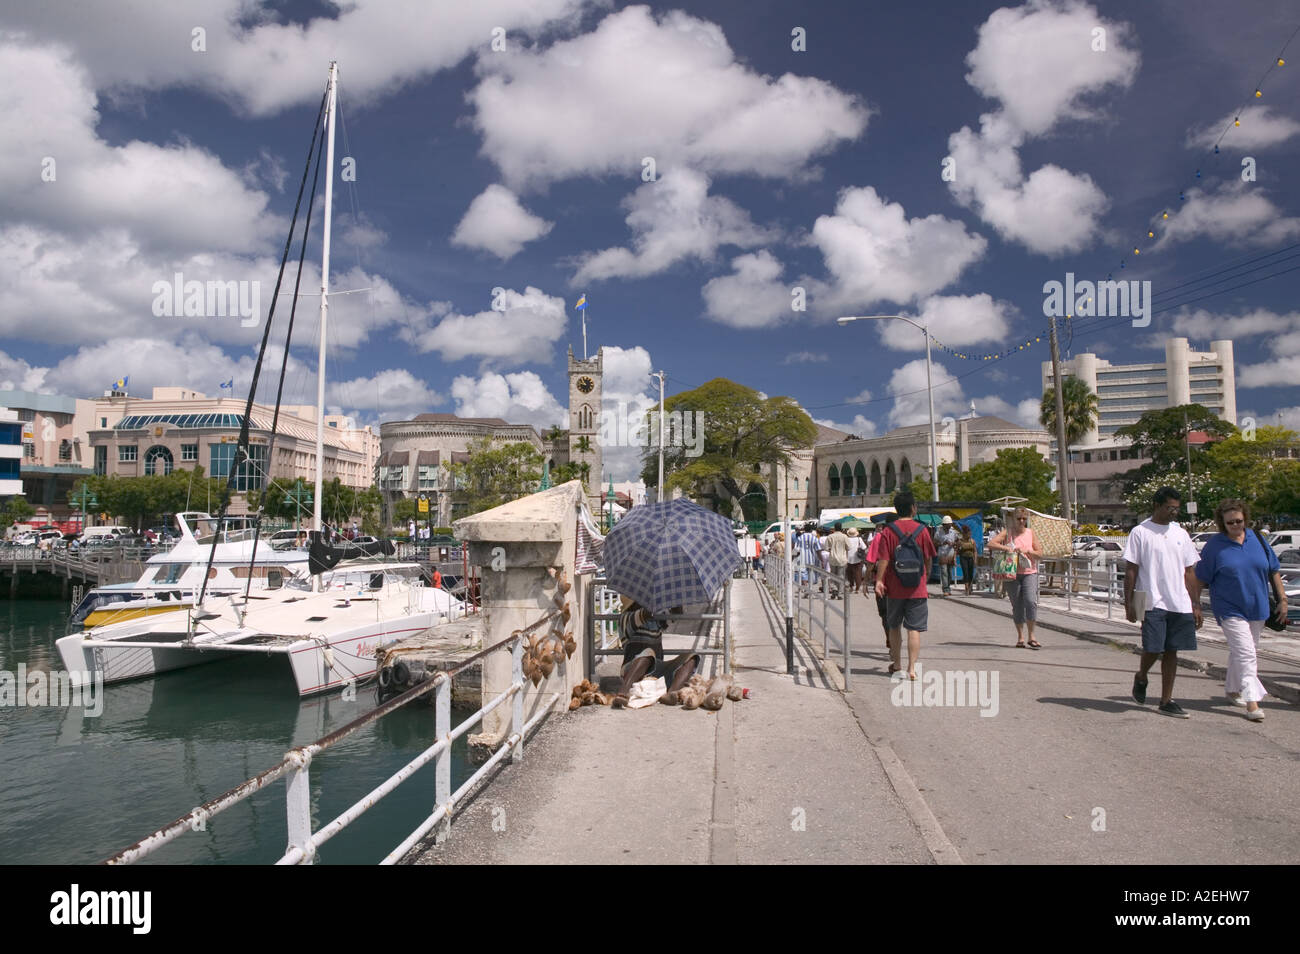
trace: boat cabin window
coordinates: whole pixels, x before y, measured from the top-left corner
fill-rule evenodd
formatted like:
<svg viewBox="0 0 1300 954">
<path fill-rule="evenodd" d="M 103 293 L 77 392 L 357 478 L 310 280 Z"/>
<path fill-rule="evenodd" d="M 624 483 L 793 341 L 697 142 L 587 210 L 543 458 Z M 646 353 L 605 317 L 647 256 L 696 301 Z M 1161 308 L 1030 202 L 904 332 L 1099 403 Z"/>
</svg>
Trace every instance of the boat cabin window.
<svg viewBox="0 0 1300 954">
<path fill-rule="evenodd" d="M 159 568 L 153 577 L 152 583 L 164 583 L 168 584 L 177 582 L 182 574 L 189 564 L 179 563 L 168 563 Z"/>
<path fill-rule="evenodd" d="M 384 584 L 384 573 L 375 573 L 370 576 L 369 587 L 372 590 L 377 590 L 382 588 Z"/>
</svg>

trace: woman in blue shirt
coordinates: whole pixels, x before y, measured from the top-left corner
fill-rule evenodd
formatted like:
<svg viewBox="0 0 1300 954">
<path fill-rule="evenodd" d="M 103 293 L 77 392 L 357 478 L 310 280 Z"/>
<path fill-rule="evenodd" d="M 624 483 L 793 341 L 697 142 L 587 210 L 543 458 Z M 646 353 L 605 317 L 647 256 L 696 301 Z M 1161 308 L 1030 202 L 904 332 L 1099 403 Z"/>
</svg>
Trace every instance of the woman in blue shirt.
<svg viewBox="0 0 1300 954">
<path fill-rule="evenodd" d="M 1280 600 L 1278 614 L 1285 621 L 1287 610 L 1286 597 L 1279 569 L 1279 562 L 1271 547 L 1255 532 L 1248 529 L 1250 517 L 1247 505 L 1242 500 L 1222 500 L 1215 513 L 1220 533 L 1205 544 L 1195 571 L 1197 581 L 1210 587 L 1212 611 L 1227 640 L 1229 655 L 1225 691 L 1232 703 L 1246 706 L 1246 718 L 1258 722 L 1265 716 L 1258 704 L 1267 693 L 1257 677 L 1257 647 L 1269 610 L 1268 585 L 1272 584 Z M 1199 601 L 1198 586 L 1192 600 Z"/>
</svg>

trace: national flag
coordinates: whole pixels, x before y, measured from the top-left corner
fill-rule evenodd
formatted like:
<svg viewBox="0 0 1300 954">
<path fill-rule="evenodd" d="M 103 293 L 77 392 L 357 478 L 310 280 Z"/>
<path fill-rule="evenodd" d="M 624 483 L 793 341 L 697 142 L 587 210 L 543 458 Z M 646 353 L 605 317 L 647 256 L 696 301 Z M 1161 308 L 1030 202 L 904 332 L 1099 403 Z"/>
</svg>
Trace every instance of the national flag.
<svg viewBox="0 0 1300 954">
<path fill-rule="evenodd" d="M 233 378 L 232 378 L 226 382 L 221 382 L 219 386 L 222 389 L 233 389 Z"/>
<path fill-rule="evenodd" d="M 587 300 L 585 294 L 578 299 L 575 308 L 578 310 L 584 310 L 587 306 Z"/>
<path fill-rule="evenodd" d="M 129 382 L 129 376 L 124 376 L 113 383 L 113 388 L 117 390 L 122 390 L 126 388 Z"/>
</svg>

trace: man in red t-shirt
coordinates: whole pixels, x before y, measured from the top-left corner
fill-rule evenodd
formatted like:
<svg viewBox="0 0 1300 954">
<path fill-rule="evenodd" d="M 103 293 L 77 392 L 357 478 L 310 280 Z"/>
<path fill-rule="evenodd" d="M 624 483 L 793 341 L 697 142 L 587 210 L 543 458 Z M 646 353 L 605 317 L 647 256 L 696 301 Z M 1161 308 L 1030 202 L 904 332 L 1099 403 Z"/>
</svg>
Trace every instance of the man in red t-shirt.
<svg viewBox="0 0 1300 954">
<path fill-rule="evenodd" d="M 915 666 L 919 656 L 920 636 L 928 628 L 928 594 L 927 581 L 931 564 L 937 553 L 930 535 L 923 525 L 914 520 L 915 500 L 911 492 L 903 491 L 894 496 L 894 508 L 899 517 L 880 531 L 873 541 L 867 558 L 876 565 L 876 594 L 886 598 L 886 621 L 891 659 L 890 674 L 900 670 L 901 632 L 904 625 L 908 632 L 908 678 L 916 679 Z M 923 557 L 919 584 L 912 587 L 906 587 L 898 577 L 892 565 L 894 552 L 902 538 L 918 530 L 913 538 Z"/>
</svg>

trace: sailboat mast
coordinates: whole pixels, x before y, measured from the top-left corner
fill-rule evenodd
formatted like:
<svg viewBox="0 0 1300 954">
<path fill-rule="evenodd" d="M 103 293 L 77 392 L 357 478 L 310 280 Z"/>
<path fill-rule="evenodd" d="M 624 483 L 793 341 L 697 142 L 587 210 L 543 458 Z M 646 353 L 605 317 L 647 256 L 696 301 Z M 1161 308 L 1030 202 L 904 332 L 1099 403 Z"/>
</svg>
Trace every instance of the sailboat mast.
<svg viewBox="0 0 1300 954">
<path fill-rule="evenodd" d="M 324 459 L 324 430 L 325 384 L 329 271 L 335 138 L 335 122 L 337 87 L 337 61 L 330 64 L 326 119 L 327 133 L 326 175 L 322 250 L 318 376 L 316 456 L 314 507 L 314 524 L 317 531 L 323 528 L 322 516 Z"/>
</svg>

